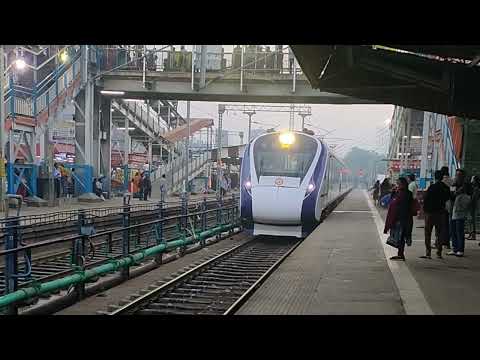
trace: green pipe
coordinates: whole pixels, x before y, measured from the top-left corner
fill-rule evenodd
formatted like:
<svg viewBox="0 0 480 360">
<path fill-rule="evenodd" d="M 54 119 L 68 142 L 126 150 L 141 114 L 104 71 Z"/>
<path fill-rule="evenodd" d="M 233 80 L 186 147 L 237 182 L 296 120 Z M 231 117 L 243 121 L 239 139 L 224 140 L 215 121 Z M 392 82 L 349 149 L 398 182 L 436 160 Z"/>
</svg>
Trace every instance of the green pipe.
<svg viewBox="0 0 480 360">
<path fill-rule="evenodd" d="M 121 268 L 129 267 L 147 257 L 163 253 L 164 251 L 184 246 L 215 236 L 215 235 L 232 229 L 235 225 L 230 224 L 228 225 L 221 225 L 198 234 L 196 240 L 193 236 L 188 237 L 183 240 L 177 240 L 162 244 L 157 245 L 126 257 L 118 259 L 114 259 L 107 263 L 91 269 L 85 270 L 84 272 L 71 275 L 65 277 L 40 284 L 35 287 L 27 287 L 5 295 L 0 297 L 0 308 L 7 306 L 19 301 L 54 291 L 63 289 L 73 285 L 85 282 L 89 279 L 97 277 L 100 275 L 116 271 Z"/>
</svg>

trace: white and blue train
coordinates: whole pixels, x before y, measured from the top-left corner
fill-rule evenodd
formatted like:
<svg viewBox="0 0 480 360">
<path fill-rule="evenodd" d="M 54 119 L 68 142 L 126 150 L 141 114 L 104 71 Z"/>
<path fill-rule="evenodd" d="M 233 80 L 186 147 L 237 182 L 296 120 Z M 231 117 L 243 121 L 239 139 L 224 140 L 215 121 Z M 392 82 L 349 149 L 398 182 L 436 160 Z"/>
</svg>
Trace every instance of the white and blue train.
<svg viewBox="0 0 480 360">
<path fill-rule="evenodd" d="M 301 238 L 305 237 L 321 222 L 323 210 L 351 190 L 352 184 L 351 176 L 343 163 L 331 152 L 326 144 L 314 136 L 301 132 L 275 132 L 264 134 L 256 138 L 246 146 L 241 167 L 240 213 L 244 228 L 256 235 L 291 236 Z"/>
</svg>

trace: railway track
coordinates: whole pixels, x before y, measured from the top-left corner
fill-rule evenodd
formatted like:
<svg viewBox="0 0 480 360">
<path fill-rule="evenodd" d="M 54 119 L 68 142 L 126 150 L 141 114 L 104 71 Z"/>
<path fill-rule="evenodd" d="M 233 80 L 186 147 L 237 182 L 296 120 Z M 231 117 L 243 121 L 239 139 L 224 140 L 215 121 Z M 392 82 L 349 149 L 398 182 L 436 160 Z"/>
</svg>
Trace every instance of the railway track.
<svg viewBox="0 0 480 360">
<path fill-rule="evenodd" d="M 76 270 L 72 267 L 71 258 L 71 252 L 70 249 L 39 257 L 32 261 L 30 276 L 19 278 L 19 288 L 25 287 L 35 282 L 43 282 L 63 277 L 72 273 Z M 123 256 L 122 245 L 122 235 L 118 233 L 118 236 L 109 240 L 100 241 L 89 247 L 89 252 L 85 260 L 85 268 L 88 269 L 99 265 L 113 259 L 120 258 Z M 147 248 L 155 244 L 154 235 L 150 226 L 144 229 L 130 234 L 130 252 L 133 253 Z M 174 240 L 178 235 L 176 224 L 169 224 L 164 227 L 166 241 Z M 0 295 L 5 291 L 5 282 L 4 267 L 0 267 Z M 207 226 L 213 226 L 216 220 L 214 213 L 207 221 Z M 20 264 L 19 272 L 26 272 L 27 268 L 24 262 Z"/>
<path fill-rule="evenodd" d="M 225 252 L 209 260 L 123 306 L 108 313 L 110 315 L 210 315 L 233 314 L 253 292 L 284 259 L 293 251 L 300 242 L 298 239 L 284 238 L 260 237 Z"/>
<path fill-rule="evenodd" d="M 105 313 L 109 315 L 223 315 L 234 314 L 249 297 L 290 253 L 300 244 L 301 240 L 289 238 L 260 237 L 225 252 L 199 265 L 179 276 L 165 283 L 150 286 L 151 291 L 141 296 L 134 296 L 134 300 L 120 306 L 110 306 L 112 310 Z M 322 214 L 321 221 L 325 219 L 338 204 L 348 195 L 349 191 L 329 204 Z"/>
</svg>

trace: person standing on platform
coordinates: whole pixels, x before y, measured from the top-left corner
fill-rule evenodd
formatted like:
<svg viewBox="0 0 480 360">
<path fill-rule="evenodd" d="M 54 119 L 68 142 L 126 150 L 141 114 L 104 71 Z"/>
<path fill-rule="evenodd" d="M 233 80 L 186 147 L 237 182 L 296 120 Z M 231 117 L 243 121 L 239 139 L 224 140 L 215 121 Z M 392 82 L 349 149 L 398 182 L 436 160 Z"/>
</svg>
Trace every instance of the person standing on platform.
<svg viewBox="0 0 480 360">
<path fill-rule="evenodd" d="M 413 226 L 413 216 L 412 212 L 413 202 L 413 198 L 411 193 L 408 189 L 408 185 L 407 181 L 404 177 L 400 177 L 397 181 L 397 189 L 389 206 L 385 223 L 384 232 L 386 235 L 390 230 L 390 236 L 398 241 L 397 242 L 398 255 L 390 258 L 392 260 L 401 260 L 405 261 L 404 249 L 407 242 L 411 246 L 411 233 Z"/>
<path fill-rule="evenodd" d="M 294 63 L 294 55 L 292 50 L 290 46 L 288 55 L 289 61 L 289 73 L 291 74 L 293 73 Z"/>
<path fill-rule="evenodd" d="M 415 175 L 413 174 L 409 174 L 407 178 L 408 184 L 408 190 L 412 193 L 413 199 L 416 199 L 417 197 L 417 185 L 415 179 Z"/>
<path fill-rule="evenodd" d="M 72 199 L 74 197 L 75 187 L 75 183 L 74 174 L 75 170 L 73 167 L 71 171 L 68 175 L 67 180 L 67 197 L 68 199 Z"/>
<path fill-rule="evenodd" d="M 272 73 L 274 68 L 274 57 L 271 51 L 269 46 L 266 46 L 265 55 L 265 65 L 266 73 Z"/>
<path fill-rule="evenodd" d="M 144 173 L 142 177 L 142 190 L 143 200 L 146 201 L 147 201 L 151 190 L 151 182 L 147 173 Z"/>
<path fill-rule="evenodd" d="M 55 196 L 57 199 L 60 198 L 61 180 L 61 174 L 59 168 L 58 163 L 54 163 L 53 176 L 54 180 L 54 184 Z"/>
<path fill-rule="evenodd" d="M 105 199 L 103 195 L 103 188 L 102 183 L 100 179 L 101 178 L 95 178 L 94 180 L 95 188 L 94 186 L 96 196 L 97 196 L 103 200 L 104 202 L 105 200 Z"/>
<path fill-rule="evenodd" d="M 239 46 L 241 45 L 236 45 L 236 46 L 233 51 L 232 68 L 236 71 L 240 71 L 241 63 L 241 58 L 242 48 Z"/>
<path fill-rule="evenodd" d="M 453 204 L 451 199 L 449 199 L 446 204 L 446 209 L 447 211 L 445 215 L 446 217 L 446 222 L 448 238 L 448 243 L 446 246 L 447 249 L 451 249 L 450 244 L 452 237 L 452 214 Z M 451 189 L 453 185 L 453 181 L 449 174 L 449 169 L 447 166 L 443 166 L 440 170 L 442 173 L 442 181 L 451 191 Z M 439 237 L 438 231 L 436 234 L 437 238 Z"/>
<path fill-rule="evenodd" d="M 448 214 L 446 208 L 446 203 L 450 198 L 450 190 L 442 181 L 443 175 L 441 171 L 437 170 L 434 175 L 436 182 L 428 188 L 425 194 L 423 207 L 425 216 L 425 239 L 426 255 L 420 258 L 431 259 L 431 237 L 433 226 L 436 230 L 437 236 L 435 247 L 438 258 L 442 258 L 442 247 L 448 243 L 448 227 L 446 222 L 448 218 Z"/>
<path fill-rule="evenodd" d="M 471 200 L 471 192 L 469 184 L 466 180 L 466 175 L 465 171 L 461 169 L 457 169 L 455 182 L 454 184 L 455 190 L 453 196 L 452 221 L 452 227 L 451 231 L 452 237 L 452 250 L 446 255 L 454 255 L 461 258 L 464 254 L 465 236 L 465 220 L 467 217 Z"/>
<path fill-rule="evenodd" d="M 160 179 L 160 188 L 161 200 L 164 201 L 167 193 L 167 183 L 166 176 L 164 173 Z"/>
<path fill-rule="evenodd" d="M 275 69 L 277 70 L 277 73 L 282 74 L 283 70 L 283 52 L 282 45 L 276 45 L 276 51 L 275 49 L 276 55 L 275 54 L 276 60 L 276 65 Z"/>
<path fill-rule="evenodd" d="M 138 170 L 134 176 L 133 181 L 134 186 L 133 187 L 134 192 L 133 194 L 135 198 L 135 194 L 140 194 L 139 198 L 140 197 L 141 199 L 141 177 L 139 171 L 138 173 Z"/>
<path fill-rule="evenodd" d="M 478 208 L 480 204 L 480 178 L 477 176 L 473 176 L 471 181 L 472 185 L 472 196 L 470 208 L 470 213 L 471 217 L 472 225 L 471 231 L 469 235 L 468 240 L 476 240 L 476 215 L 478 212 Z"/>
</svg>

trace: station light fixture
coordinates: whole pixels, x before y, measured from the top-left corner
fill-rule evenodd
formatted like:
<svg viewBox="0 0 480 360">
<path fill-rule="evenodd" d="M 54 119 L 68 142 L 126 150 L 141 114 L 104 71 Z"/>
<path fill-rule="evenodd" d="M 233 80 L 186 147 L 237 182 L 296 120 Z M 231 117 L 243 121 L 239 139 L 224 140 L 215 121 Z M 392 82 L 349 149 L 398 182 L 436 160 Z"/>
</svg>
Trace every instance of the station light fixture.
<svg viewBox="0 0 480 360">
<path fill-rule="evenodd" d="M 118 127 L 117 130 L 125 130 L 125 127 Z M 129 127 L 128 129 L 129 131 L 134 130 L 135 130 L 135 127 Z"/>
<path fill-rule="evenodd" d="M 24 70 L 27 65 L 25 61 L 21 58 L 19 58 L 15 60 L 15 66 L 17 70 Z"/>
<path fill-rule="evenodd" d="M 143 104 L 144 100 L 140 99 L 123 99 L 124 102 L 142 102 Z"/>
<path fill-rule="evenodd" d="M 126 94 L 125 93 L 124 91 L 119 91 L 105 90 L 101 90 L 100 93 L 104 95 L 117 95 L 121 96 Z"/>
<path fill-rule="evenodd" d="M 60 61 L 65 64 L 69 59 L 69 56 L 67 50 L 65 50 L 61 52 L 60 57 Z"/>
</svg>

